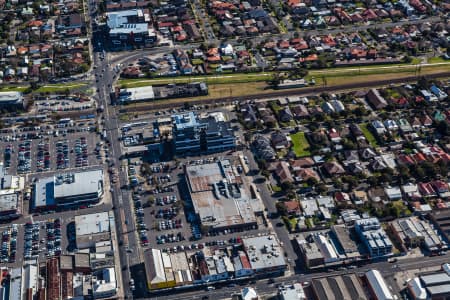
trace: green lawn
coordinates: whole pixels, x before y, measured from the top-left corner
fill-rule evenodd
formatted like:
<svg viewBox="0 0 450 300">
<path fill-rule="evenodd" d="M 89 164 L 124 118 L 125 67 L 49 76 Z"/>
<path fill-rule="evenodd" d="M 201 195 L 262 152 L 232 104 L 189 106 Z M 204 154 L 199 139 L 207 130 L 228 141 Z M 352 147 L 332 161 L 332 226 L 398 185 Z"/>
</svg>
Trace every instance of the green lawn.
<svg viewBox="0 0 450 300">
<path fill-rule="evenodd" d="M 436 57 L 432 57 L 428 59 L 428 63 L 438 63 L 449 62 L 449 61 L 440 56 Z"/>
<path fill-rule="evenodd" d="M 1 86 L 0 91 L 4 92 L 13 91 L 22 92 L 24 91 L 29 87 L 25 86 L 5 86 L 7 87 L 2 87 Z"/>
<path fill-rule="evenodd" d="M 371 132 L 368 128 L 368 124 L 366 123 L 362 124 L 360 124 L 360 127 L 365 137 L 372 147 L 377 147 L 379 146 L 377 141 L 373 134 Z"/>
<path fill-rule="evenodd" d="M 294 217 L 290 218 L 285 216 L 284 215 L 283 220 L 290 231 L 295 231 L 296 229 L 297 222 L 297 218 Z"/>
<path fill-rule="evenodd" d="M 297 132 L 297 133 L 290 135 L 293 145 L 293 150 L 297 157 L 303 157 L 311 155 L 309 148 L 310 146 L 305 136 L 304 132 Z"/>
<path fill-rule="evenodd" d="M 66 84 L 50 84 L 42 86 L 31 92 L 36 93 L 55 92 L 59 92 L 63 91 L 67 89 L 71 90 L 72 89 L 83 88 L 81 87 L 87 86 L 87 84 L 81 83 L 70 84 L 64 83 Z M 8 86 L 0 88 L 0 91 L 18 91 L 22 92 L 28 89 L 30 87 L 28 86 Z"/>
</svg>

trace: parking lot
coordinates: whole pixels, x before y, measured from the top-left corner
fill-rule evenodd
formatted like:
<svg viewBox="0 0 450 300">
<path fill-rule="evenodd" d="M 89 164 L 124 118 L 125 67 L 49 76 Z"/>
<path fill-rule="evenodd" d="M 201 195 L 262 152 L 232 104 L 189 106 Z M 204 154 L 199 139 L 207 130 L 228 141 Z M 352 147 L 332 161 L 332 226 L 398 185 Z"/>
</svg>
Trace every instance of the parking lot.
<svg viewBox="0 0 450 300">
<path fill-rule="evenodd" d="M 57 218 L 41 222 L 29 222 L 24 225 L 24 260 L 35 259 L 57 256 L 61 255 L 62 251 L 62 240 L 61 219 Z"/>
<path fill-rule="evenodd" d="M 73 133 L 66 137 L 45 137 L 38 139 L 28 139 L 21 141 L 0 141 L 0 148 L 4 149 L 1 154 L 4 165 L 10 174 L 16 174 L 34 173 L 48 171 L 54 171 L 100 164 L 102 161 L 95 151 L 96 144 L 99 138 L 96 134 L 92 133 L 85 134 L 79 133 Z"/>
<path fill-rule="evenodd" d="M 141 162 L 136 163 L 132 162 L 128 167 L 128 176 L 133 189 L 132 196 L 135 211 L 136 231 L 142 246 L 151 247 L 173 252 L 185 249 L 199 249 L 205 246 L 215 246 L 220 247 L 241 242 L 241 238 L 245 236 L 255 236 L 262 233 L 266 233 L 271 230 L 260 221 L 258 227 L 242 228 L 202 234 L 201 225 L 196 221 L 196 217 L 187 196 L 188 192 L 184 183 L 182 164 L 200 164 L 214 161 L 219 158 L 212 156 L 198 160 L 181 160 L 178 164 L 172 163 L 155 163 L 141 167 Z M 144 173 L 140 172 L 144 168 Z"/>
</svg>

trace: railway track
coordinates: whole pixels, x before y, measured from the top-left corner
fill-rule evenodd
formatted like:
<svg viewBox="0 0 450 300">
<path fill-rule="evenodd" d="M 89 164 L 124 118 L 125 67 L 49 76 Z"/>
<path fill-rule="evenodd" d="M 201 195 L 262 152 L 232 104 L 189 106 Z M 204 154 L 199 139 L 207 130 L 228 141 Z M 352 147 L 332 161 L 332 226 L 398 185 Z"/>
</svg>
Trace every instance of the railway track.
<svg viewBox="0 0 450 300">
<path fill-rule="evenodd" d="M 293 96 L 305 96 L 313 94 L 319 94 L 325 92 L 335 92 L 365 88 L 370 88 L 394 84 L 397 84 L 411 82 L 415 82 L 420 78 L 417 76 L 410 76 L 396 79 L 379 80 L 362 84 L 360 83 L 356 83 L 328 86 L 320 86 L 308 87 L 300 89 L 278 90 L 266 93 L 243 96 L 196 100 L 195 99 L 185 101 L 191 105 L 204 104 L 229 103 L 236 101 L 243 101 L 252 100 L 260 98 L 271 98 Z M 177 99 L 172 99 L 170 100 L 161 100 L 145 103 L 141 103 L 136 106 L 130 105 L 118 110 L 119 113 L 127 113 L 147 111 L 171 108 L 184 105 Z M 450 77 L 450 72 L 443 72 L 436 74 L 431 74 L 424 76 L 428 79 L 433 79 Z"/>
</svg>

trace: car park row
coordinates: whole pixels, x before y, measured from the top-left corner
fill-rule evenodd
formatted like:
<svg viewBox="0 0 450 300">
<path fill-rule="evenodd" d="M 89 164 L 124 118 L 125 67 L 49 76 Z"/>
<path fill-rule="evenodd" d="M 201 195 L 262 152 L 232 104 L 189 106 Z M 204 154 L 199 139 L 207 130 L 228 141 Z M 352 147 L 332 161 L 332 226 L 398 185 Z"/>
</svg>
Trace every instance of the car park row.
<svg viewBox="0 0 450 300">
<path fill-rule="evenodd" d="M 2 232 L 2 244 L 1 259 L 0 261 L 3 263 L 14 263 L 16 260 L 17 240 L 18 228 L 16 224 L 13 224 Z"/>
</svg>

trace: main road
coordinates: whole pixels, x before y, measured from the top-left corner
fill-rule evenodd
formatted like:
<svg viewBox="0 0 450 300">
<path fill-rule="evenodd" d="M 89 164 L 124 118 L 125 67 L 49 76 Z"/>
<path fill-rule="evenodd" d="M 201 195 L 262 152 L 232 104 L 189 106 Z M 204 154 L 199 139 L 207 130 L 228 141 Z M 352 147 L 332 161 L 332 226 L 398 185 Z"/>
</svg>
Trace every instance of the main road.
<svg viewBox="0 0 450 300">
<path fill-rule="evenodd" d="M 140 257 L 139 252 L 141 249 L 136 235 L 133 211 L 130 201 L 130 196 L 127 189 L 121 189 L 121 187 L 128 184 L 126 171 L 121 165 L 121 151 L 120 144 L 118 140 L 118 120 L 114 110 L 111 105 L 110 100 L 110 93 L 114 78 L 114 73 L 111 68 L 111 64 L 109 60 L 109 55 L 101 55 L 100 52 L 94 52 L 92 56 L 94 69 L 91 71 L 94 73 L 97 96 L 98 106 L 103 105 L 104 109 L 103 115 L 104 121 L 102 130 L 106 131 L 106 140 L 110 147 L 110 151 L 109 165 L 117 169 L 119 174 L 119 184 L 111 184 L 110 194 L 111 193 L 113 209 L 116 222 L 116 231 L 119 248 L 119 255 L 120 259 L 122 284 L 119 284 L 123 289 L 122 293 L 125 298 L 132 298 L 132 292 L 130 288 L 130 283 L 131 277 L 130 266 L 137 265 L 140 261 Z M 97 46 L 101 52 L 103 46 L 100 42 Z M 90 14 L 93 15 L 93 7 L 89 5 Z"/>
</svg>

